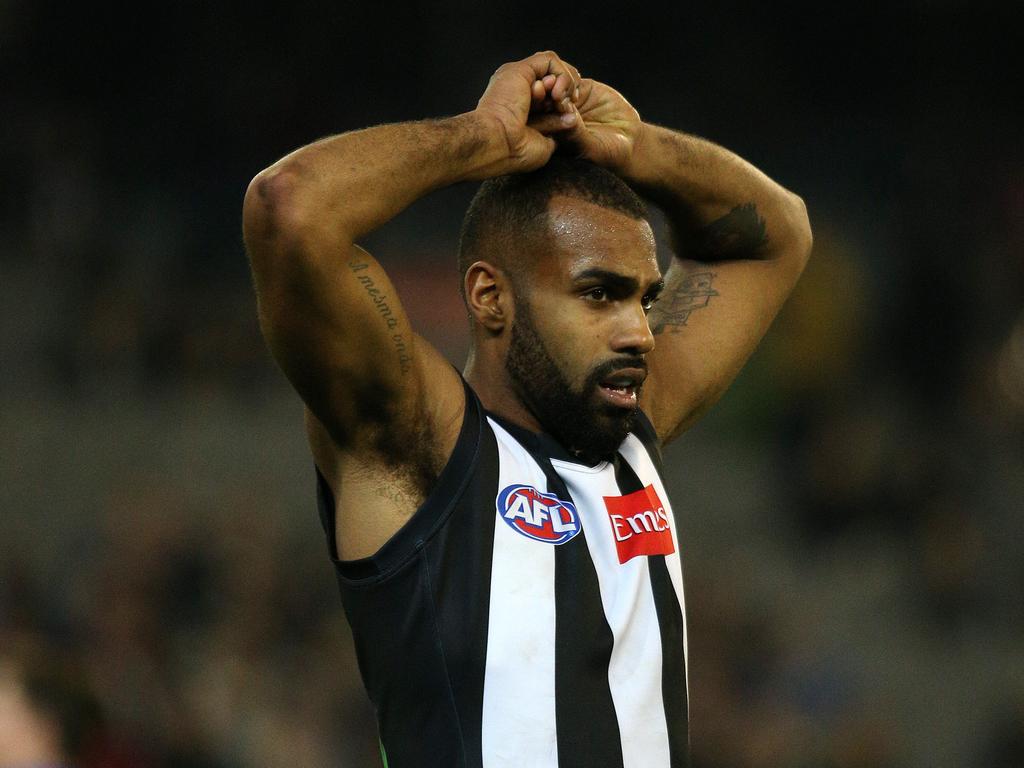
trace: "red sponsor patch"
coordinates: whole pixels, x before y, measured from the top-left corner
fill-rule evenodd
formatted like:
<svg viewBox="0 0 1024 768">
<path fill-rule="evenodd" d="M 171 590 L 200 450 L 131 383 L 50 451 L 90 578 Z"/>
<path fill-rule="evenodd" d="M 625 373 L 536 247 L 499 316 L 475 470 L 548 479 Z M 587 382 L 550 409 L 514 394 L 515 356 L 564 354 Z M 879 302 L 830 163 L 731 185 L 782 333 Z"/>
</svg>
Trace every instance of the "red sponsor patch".
<svg viewBox="0 0 1024 768">
<path fill-rule="evenodd" d="M 624 496 L 603 497 L 609 516 L 620 565 L 639 555 L 668 555 L 675 551 L 669 519 L 669 514 L 660 500 L 652 484 L 643 489 Z"/>
</svg>

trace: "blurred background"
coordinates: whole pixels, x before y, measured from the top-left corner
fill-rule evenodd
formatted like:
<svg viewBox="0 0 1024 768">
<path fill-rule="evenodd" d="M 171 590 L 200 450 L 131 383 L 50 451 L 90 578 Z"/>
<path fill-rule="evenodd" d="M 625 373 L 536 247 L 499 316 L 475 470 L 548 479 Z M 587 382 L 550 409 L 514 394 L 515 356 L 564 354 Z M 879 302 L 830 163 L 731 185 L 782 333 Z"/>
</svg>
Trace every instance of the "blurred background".
<svg viewBox="0 0 1024 768">
<path fill-rule="evenodd" d="M 240 230 L 241 201 L 249 178 L 281 155 L 320 136 L 382 122 L 452 114 L 471 109 L 497 65 L 547 47 L 624 93 L 647 120 L 707 136 L 738 152 L 806 199 L 816 234 L 808 273 L 762 346 L 723 402 L 668 451 L 668 479 L 682 530 L 689 607 L 693 752 L 698 768 L 1019 768 L 1024 765 L 1024 159 L 1019 5 L 942 0 L 872 4 L 694 3 L 492 7 L 448 0 L 387 5 L 309 2 L 98 4 L 0 0 L 0 765 L 118 767 L 379 766 L 373 715 L 362 691 L 314 504 L 314 476 L 301 425 L 301 405 L 263 348 Z M 458 186 L 418 203 L 366 243 L 387 267 L 419 329 L 461 367 L 468 339 L 456 284 L 454 244 L 471 188 Z"/>
</svg>

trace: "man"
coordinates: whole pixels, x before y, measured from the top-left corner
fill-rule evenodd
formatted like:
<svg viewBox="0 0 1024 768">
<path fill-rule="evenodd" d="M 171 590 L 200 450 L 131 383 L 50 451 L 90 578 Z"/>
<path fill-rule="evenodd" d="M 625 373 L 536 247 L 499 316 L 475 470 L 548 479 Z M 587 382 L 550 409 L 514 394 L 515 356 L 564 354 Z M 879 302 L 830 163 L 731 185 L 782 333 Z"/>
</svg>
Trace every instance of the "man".
<svg viewBox="0 0 1024 768">
<path fill-rule="evenodd" d="M 678 436 L 718 399 L 753 350 L 797 280 L 810 251 L 811 237 L 803 203 L 740 158 L 709 142 L 644 123 L 620 93 L 579 73 L 552 51 L 500 66 L 473 111 L 447 119 L 381 126 L 328 138 L 297 150 L 255 177 L 245 198 L 244 227 L 257 292 L 261 325 L 271 350 L 307 406 L 307 432 L 317 468 L 318 498 L 365 684 L 377 710 L 383 753 L 392 768 L 411 766 L 681 766 L 687 763 L 685 623 L 676 525 L 660 475 L 660 447 Z M 356 242 L 430 191 L 462 180 L 485 180 L 465 219 L 460 250 L 464 297 L 472 320 L 472 345 L 463 377 L 411 328 L 386 274 Z M 663 207 L 671 226 L 676 256 L 663 278 L 642 204 L 630 186 Z"/>
</svg>

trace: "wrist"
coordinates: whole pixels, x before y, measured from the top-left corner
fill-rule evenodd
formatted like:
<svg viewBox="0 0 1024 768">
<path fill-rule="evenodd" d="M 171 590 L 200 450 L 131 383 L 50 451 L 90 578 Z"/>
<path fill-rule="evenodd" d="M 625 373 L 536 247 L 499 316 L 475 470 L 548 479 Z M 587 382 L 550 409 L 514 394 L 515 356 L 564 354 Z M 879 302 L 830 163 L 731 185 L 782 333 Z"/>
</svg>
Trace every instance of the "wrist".
<svg viewBox="0 0 1024 768">
<path fill-rule="evenodd" d="M 510 143 L 505 126 L 498 117 L 490 113 L 477 109 L 448 119 L 459 129 L 465 143 L 463 147 L 468 160 L 462 180 L 471 181 L 480 181 L 510 172 L 511 160 Z"/>
<path fill-rule="evenodd" d="M 654 140 L 653 131 L 654 127 L 641 121 L 637 127 L 632 140 L 629 152 L 621 167 L 614 169 L 622 178 L 631 183 L 643 183 L 649 181 L 650 171 L 650 163 L 646 161 L 649 145 Z"/>
</svg>

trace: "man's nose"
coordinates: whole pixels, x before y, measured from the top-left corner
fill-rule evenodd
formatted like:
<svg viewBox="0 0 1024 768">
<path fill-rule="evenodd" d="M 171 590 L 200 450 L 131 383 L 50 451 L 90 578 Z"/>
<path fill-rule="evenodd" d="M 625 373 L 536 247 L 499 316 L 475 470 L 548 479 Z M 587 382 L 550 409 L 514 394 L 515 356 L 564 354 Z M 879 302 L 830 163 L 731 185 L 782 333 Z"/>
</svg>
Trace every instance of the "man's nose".
<svg viewBox="0 0 1024 768">
<path fill-rule="evenodd" d="M 635 309 L 631 307 L 627 308 L 617 323 L 616 332 L 613 338 L 613 350 L 617 352 L 631 352 L 637 354 L 647 354 L 655 348 L 655 340 L 648 321 L 648 315 L 639 304 Z"/>
</svg>

